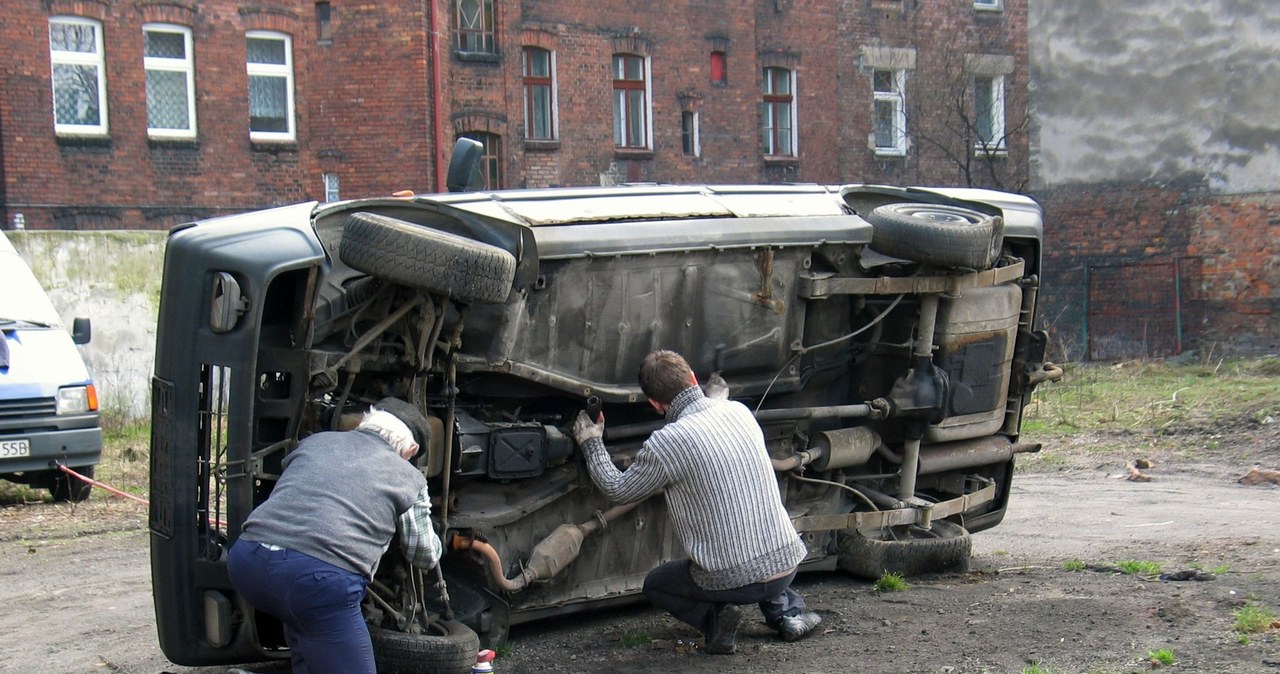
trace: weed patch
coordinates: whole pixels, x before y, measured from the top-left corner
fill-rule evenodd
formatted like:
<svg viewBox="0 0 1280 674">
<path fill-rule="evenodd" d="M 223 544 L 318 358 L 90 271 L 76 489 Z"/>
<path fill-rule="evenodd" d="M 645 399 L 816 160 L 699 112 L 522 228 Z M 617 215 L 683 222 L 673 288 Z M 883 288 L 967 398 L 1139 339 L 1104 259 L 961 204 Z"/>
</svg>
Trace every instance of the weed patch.
<svg viewBox="0 0 1280 674">
<path fill-rule="evenodd" d="M 905 591 L 911 587 L 900 574 L 887 572 L 874 582 L 873 588 L 875 591 L 883 593 Z"/>
<path fill-rule="evenodd" d="M 1158 575 L 1161 571 L 1161 564 L 1157 562 L 1140 560 L 1126 560 L 1117 562 L 1115 566 L 1123 573 L 1127 575 Z"/>
<path fill-rule="evenodd" d="M 1148 652 L 1148 662 L 1153 666 L 1166 666 L 1173 665 L 1176 661 L 1172 649 L 1159 649 Z"/>
<path fill-rule="evenodd" d="M 1261 632 L 1271 628 L 1276 621 L 1276 616 L 1271 610 L 1253 603 L 1249 603 L 1233 612 L 1234 620 L 1233 627 L 1236 632 L 1243 636 Z M 1241 643 L 1247 643 L 1247 638 Z"/>
</svg>

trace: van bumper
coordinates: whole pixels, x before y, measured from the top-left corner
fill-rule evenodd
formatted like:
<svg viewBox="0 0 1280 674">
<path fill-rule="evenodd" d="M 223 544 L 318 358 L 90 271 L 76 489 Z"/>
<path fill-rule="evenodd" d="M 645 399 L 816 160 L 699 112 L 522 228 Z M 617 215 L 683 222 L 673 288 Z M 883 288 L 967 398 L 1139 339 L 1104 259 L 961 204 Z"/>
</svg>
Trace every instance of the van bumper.
<svg viewBox="0 0 1280 674">
<path fill-rule="evenodd" d="M 30 444 L 30 456 L 0 459 L 0 473 L 32 472 L 52 469 L 61 464 L 73 468 L 94 465 L 100 461 L 102 445 L 102 432 L 96 424 L 92 427 L 32 432 L 0 432 L 0 440 L 28 440 Z"/>
</svg>

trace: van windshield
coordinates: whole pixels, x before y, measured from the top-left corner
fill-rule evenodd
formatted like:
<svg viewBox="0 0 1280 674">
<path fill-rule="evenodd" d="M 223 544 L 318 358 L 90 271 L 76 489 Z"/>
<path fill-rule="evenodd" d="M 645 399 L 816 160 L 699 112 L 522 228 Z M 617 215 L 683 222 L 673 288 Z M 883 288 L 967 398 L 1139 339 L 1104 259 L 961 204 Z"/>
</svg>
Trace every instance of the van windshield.
<svg viewBox="0 0 1280 674">
<path fill-rule="evenodd" d="M 25 261 L 17 254 L 2 252 L 0 258 L 0 300 L 0 327 L 7 329 L 14 327 L 11 322 L 23 322 L 49 327 L 61 326 L 61 319 L 39 283 L 34 277 Z"/>
</svg>

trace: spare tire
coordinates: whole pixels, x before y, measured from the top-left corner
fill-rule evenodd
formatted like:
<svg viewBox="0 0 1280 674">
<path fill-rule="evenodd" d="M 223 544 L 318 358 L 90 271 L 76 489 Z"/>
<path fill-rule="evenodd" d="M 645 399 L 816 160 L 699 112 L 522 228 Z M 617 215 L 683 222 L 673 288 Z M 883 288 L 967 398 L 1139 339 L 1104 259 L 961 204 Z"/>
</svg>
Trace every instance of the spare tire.
<svg viewBox="0 0 1280 674">
<path fill-rule="evenodd" d="M 878 578 L 887 573 L 895 573 L 905 577 L 927 573 L 966 569 L 971 550 L 971 537 L 963 527 L 948 521 L 933 521 L 929 530 L 916 525 L 879 529 L 847 529 L 837 533 L 838 566 L 845 571 L 864 578 Z"/>
<path fill-rule="evenodd" d="M 371 213 L 354 213 L 345 222 L 338 257 L 353 269 L 384 279 L 430 292 L 443 294 L 466 303 L 497 303 L 505 300 L 511 289 L 515 273 L 516 261 L 513 255 L 502 248 L 409 222 Z"/>
<path fill-rule="evenodd" d="M 439 621 L 431 625 L 431 634 L 416 635 L 370 626 L 369 630 L 378 674 L 464 674 L 470 672 L 479 648 L 479 636 L 472 630 L 459 621 Z"/>
<path fill-rule="evenodd" d="M 874 227 L 871 248 L 883 254 L 908 260 L 944 267 L 960 267 L 982 270 L 990 268 L 998 258 L 1003 242 L 1003 219 L 966 208 L 922 203 L 892 203 L 877 207 L 864 217 Z"/>
</svg>

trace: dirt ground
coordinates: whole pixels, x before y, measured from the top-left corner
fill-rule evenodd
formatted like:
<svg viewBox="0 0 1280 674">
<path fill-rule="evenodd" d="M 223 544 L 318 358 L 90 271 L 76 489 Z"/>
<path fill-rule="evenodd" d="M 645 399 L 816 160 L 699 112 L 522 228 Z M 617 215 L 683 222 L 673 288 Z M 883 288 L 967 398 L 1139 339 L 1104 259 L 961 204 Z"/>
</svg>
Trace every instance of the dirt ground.
<svg viewBox="0 0 1280 674">
<path fill-rule="evenodd" d="M 688 628 L 643 605 L 514 628 L 511 644 L 496 662 L 496 672 L 868 672 L 952 674 L 1009 673 L 1096 674 L 1152 671 L 1148 654 L 1167 648 L 1175 660 L 1172 671 L 1235 674 L 1280 672 L 1280 628 L 1243 636 L 1234 630 L 1235 612 L 1249 605 L 1280 612 L 1280 488 L 1236 483 L 1253 465 L 1280 469 L 1280 424 L 1242 423 L 1236 427 L 1162 436 L 1084 435 L 1045 440 L 1046 451 L 1021 461 L 1006 521 L 995 529 L 975 535 L 969 572 L 912 579 L 904 592 L 877 593 L 869 583 L 826 570 L 803 575 L 796 585 L 825 621 L 811 638 L 790 644 L 778 641 L 758 622 L 744 624 L 735 656 L 709 656 L 687 646 Z M 97 672 L 211 674 L 225 669 L 179 667 L 168 662 L 158 649 L 151 603 L 145 507 L 99 493 L 78 506 L 12 503 L 0 507 L 0 583 L 8 600 L 0 618 L 0 672 L 51 673 Z M 1123 574 L 1103 568 L 1128 560 L 1158 563 L 1164 573 L 1198 568 L 1217 572 L 1211 581 L 1161 581 L 1156 574 Z M 1126 459 L 1153 459 L 1148 482 L 1127 481 Z M 1067 560 L 1084 561 L 1086 570 L 1067 571 Z"/>
</svg>

